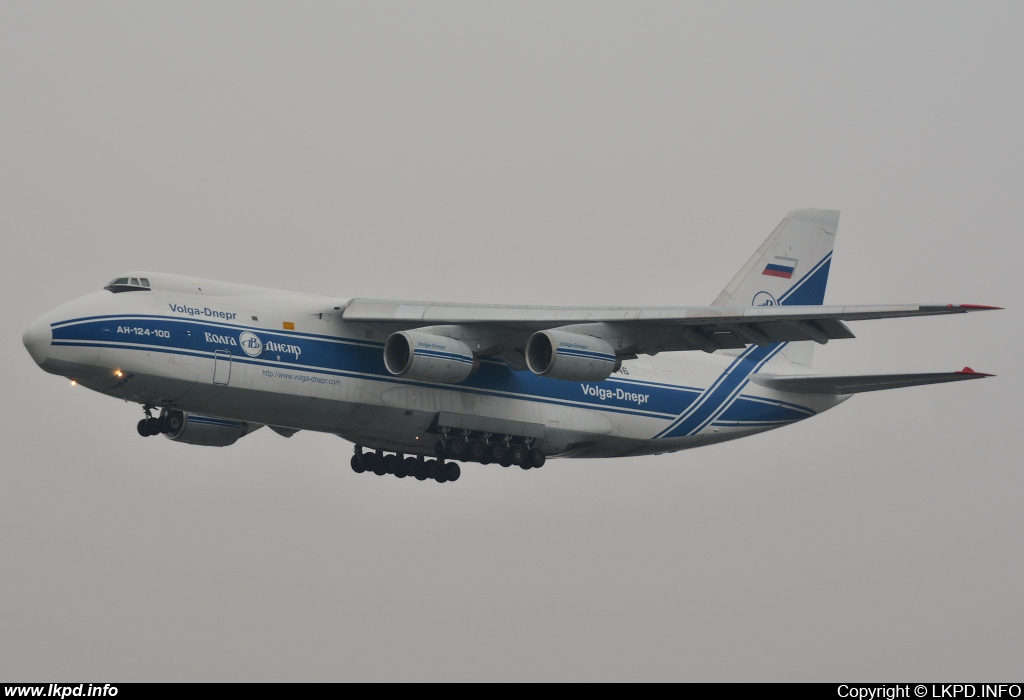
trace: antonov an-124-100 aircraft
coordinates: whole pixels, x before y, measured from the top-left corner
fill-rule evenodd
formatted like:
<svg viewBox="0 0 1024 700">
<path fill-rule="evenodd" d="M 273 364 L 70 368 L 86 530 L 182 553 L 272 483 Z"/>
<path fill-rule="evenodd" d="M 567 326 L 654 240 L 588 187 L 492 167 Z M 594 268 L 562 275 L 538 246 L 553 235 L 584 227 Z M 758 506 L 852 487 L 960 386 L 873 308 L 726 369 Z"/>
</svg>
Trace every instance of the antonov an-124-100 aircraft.
<svg viewBox="0 0 1024 700">
<path fill-rule="evenodd" d="M 966 367 L 958 372 L 848 376 L 812 374 L 810 367 L 814 345 L 854 337 L 846 321 L 964 313 L 997 307 L 962 304 L 823 306 L 839 212 L 804 208 L 789 213 L 709 307 L 550 307 L 331 298 L 153 272 L 131 272 L 38 318 L 22 338 L 33 359 L 46 371 L 112 397 L 141 404 L 146 417 L 138 423 L 138 433 L 195 445 L 227 446 L 264 425 L 286 438 L 301 430 L 331 432 L 354 443 L 353 470 L 442 482 L 458 480 L 461 461 L 539 469 L 549 457 L 621 457 L 672 452 L 752 435 L 812 417 L 860 392 L 987 377 Z"/>
</svg>

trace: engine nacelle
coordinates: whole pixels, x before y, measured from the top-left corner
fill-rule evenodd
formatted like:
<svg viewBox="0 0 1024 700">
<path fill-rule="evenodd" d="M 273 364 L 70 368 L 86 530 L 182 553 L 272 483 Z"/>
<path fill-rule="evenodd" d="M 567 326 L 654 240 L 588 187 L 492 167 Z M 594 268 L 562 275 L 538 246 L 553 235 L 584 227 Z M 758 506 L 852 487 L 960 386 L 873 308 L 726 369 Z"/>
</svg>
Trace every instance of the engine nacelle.
<svg viewBox="0 0 1024 700">
<path fill-rule="evenodd" d="M 245 422 L 204 416 L 178 411 L 169 411 L 162 418 L 164 425 L 164 435 L 171 440 L 195 445 L 214 446 L 229 446 L 251 431 L 252 426 Z"/>
<path fill-rule="evenodd" d="M 621 365 L 611 344 L 604 340 L 595 337 L 555 330 L 545 330 L 534 333 L 528 341 L 525 350 L 526 361 L 530 370 L 538 375 L 557 379 L 577 381 L 603 381 Z"/>
<path fill-rule="evenodd" d="M 452 338 L 416 331 L 403 331 L 392 334 L 386 341 L 384 349 L 384 362 L 387 369 L 393 375 L 424 381 L 444 383 L 458 383 L 466 379 L 476 368 L 477 363 L 469 346 L 463 342 Z"/>
</svg>

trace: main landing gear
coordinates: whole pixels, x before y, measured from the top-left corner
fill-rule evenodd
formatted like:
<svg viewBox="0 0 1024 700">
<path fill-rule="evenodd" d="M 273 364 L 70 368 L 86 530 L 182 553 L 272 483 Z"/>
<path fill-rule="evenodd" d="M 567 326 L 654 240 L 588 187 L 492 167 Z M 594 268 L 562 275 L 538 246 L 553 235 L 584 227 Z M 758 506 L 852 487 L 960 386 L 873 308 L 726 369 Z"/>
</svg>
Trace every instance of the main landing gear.
<svg viewBox="0 0 1024 700">
<path fill-rule="evenodd" d="M 445 431 L 435 446 L 435 453 L 440 459 L 448 458 L 461 461 L 471 461 L 485 464 L 496 463 L 505 468 L 516 464 L 524 470 L 543 467 L 546 461 L 546 456 L 539 448 L 531 447 L 533 441 L 529 438 L 519 438 L 507 435 L 502 437 L 489 434 L 470 434 L 459 435 Z"/>
<path fill-rule="evenodd" d="M 401 454 L 386 454 L 382 451 L 364 452 L 362 447 L 357 445 L 350 462 L 353 470 L 357 473 L 371 472 L 379 476 L 390 474 L 399 478 L 412 477 L 420 481 L 431 479 L 439 483 L 458 480 L 461 475 L 461 468 L 457 463 L 440 460 L 428 460 L 421 457 L 407 457 Z"/>
</svg>

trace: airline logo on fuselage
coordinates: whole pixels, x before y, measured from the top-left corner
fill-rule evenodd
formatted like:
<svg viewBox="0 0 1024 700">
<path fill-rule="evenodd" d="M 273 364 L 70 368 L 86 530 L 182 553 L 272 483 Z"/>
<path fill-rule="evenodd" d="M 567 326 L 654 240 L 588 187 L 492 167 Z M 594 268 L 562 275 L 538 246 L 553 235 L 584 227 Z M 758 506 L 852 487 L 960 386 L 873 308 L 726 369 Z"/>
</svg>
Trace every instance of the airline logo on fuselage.
<svg viewBox="0 0 1024 700">
<path fill-rule="evenodd" d="M 209 332 L 204 332 L 206 342 L 221 346 L 227 346 L 240 347 L 245 354 L 251 357 L 258 357 L 264 354 L 271 353 L 288 354 L 297 359 L 302 353 L 301 347 L 295 344 L 283 343 L 272 341 L 263 342 L 257 334 L 251 331 L 242 331 L 236 340 L 235 336 Z"/>
<path fill-rule="evenodd" d="M 260 338 L 254 332 L 246 331 L 239 334 L 239 343 L 244 353 L 251 357 L 258 357 L 263 351 L 263 344 Z"/>
</svg>

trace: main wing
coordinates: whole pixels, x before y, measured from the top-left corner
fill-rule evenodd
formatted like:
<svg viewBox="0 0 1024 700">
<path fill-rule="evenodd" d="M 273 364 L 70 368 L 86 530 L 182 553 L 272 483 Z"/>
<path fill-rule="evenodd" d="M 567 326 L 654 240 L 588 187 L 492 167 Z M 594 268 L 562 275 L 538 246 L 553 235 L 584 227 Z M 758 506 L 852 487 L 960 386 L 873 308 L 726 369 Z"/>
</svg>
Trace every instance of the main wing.
<svg viewBox="0 0 1024 700">
<path fill-rule="evenodd" d="M 502 350 L 523 347 L 530 335 L 539 331 L 556 329 L 601 338 L 610 342 L 620 356 L 669 351 L 739 349 L 751 344 L 762 346 L 780 342 L 811 341 L 823 344 L 831 340 L 855 337 L 844 322 L 879 319 L 959 314 L 1000 308 L 972 304 L 914 305 L 745 307 L 741 308 L 703 307 L 560 307 L 445 303 L 353 299 L 343 311 L 343 320 L 368 324 L 389 332 L 430 328 L 440 334 L 466 340 L 476 336 L 504 339 L 490 351 L 477 354 L 497 354 Z"/>
</svg>

